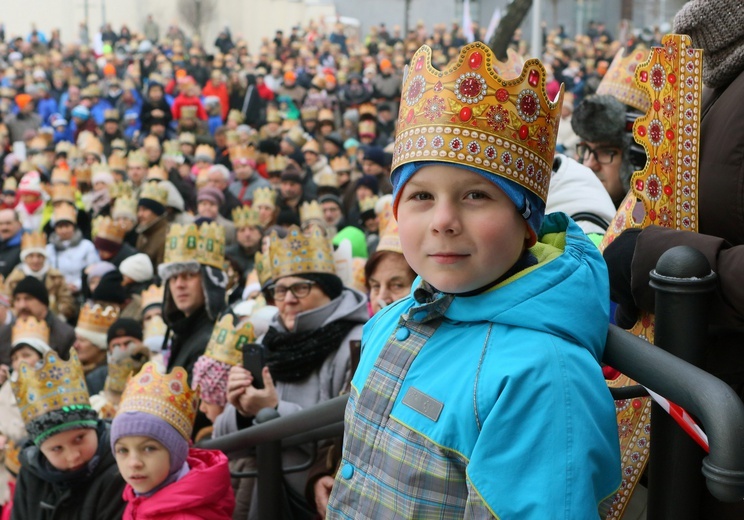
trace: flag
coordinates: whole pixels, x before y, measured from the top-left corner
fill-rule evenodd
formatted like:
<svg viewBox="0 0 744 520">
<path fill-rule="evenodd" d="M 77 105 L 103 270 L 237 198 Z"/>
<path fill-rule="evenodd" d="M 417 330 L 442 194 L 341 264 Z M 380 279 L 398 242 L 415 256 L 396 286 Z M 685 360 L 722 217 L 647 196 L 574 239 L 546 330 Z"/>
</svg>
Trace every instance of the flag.
<svg viewBox="0 0 744 520">
<path fill-rule="evenodd" d="M 485 37 L 485 42 L 489 42 L 493 36 L 497 28 L 501 18 L 501 9 L 497 7 L 494 11 L 489 24 Z"/>
<path fill-rule="evenodd" d="M 470 6 L 470 0 L 464 0 L 463 7 L 463 21 L 462 23 L 463 33 L 466 40 L 469 43 L 473 42 L 475 38 L 473 31 L 473 23 L 471 15 Z"/>
</svg>

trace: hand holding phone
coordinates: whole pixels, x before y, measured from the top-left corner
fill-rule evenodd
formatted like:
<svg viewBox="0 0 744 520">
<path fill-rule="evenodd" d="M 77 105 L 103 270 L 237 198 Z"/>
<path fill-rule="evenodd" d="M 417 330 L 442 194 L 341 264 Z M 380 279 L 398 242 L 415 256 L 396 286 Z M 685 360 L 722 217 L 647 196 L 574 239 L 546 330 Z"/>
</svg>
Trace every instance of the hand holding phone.
<svg viewBox="0 0 744 520">
<path fill-rule="evenodd" d="M 262 345 L 257 343 L 247 343 L 242 347 L 243 353 L 243 367 L 250 372 L 253 377 L 253 381 L 252 386 L 257 389 L 263 389 L 264 387 L 262 372 L 265 362 L 264 349 Z"/>
</svg>

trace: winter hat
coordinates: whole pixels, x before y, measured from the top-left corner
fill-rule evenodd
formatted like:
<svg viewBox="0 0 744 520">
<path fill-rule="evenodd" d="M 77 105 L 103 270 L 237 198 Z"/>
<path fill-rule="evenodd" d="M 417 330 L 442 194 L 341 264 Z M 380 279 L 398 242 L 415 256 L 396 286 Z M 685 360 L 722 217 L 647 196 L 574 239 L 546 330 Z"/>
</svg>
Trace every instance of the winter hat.
<svg viewBox="0 0 744 520">
<path fill-rule="evenodd" d="M 118 318 L 109 328 L 107 334 L 107 343 L 110 343 L 112 339 L 123 337 L 133 337 L 141 341 L 143 338 L 143 329 L 139 322 L 130 318 Z"/>
<path fill-rule="evenodd" d="M 693 0 L 686 3 L 673 19 L 674 33 L 690 35 L 694 47 L 704 49 L 703 66 L 703 81 L 706 86 L 717 88 L 726 86 L 744 70 L 744 2 L 737 0 Z"/>
<path fill-rule="evenodd" d="M 39 195 L 42 193 L 41 180 L 40 174 L 36 171 L 29 171 L 22 177 L 18 187 L 17 194 L 22 195 L 28 194 L 35 195 Z"/>
<path fill-rule="evenodd" d="M 24 109 L 32 100 L 32 96 L 26 93 L 20 93 L 15 96 L 15 100 L 16 104 L 19 108 L 20 109 Z"/>
<path fill-rule="evenodd" d="M 530 247 L 536 242 L 545 213 L 545 203 L 538 195 L 503 177 L 478 168 L 448 162 L 448 166 L 464 169 L 476 173 L 494 184 L 502 190 L 514 204 L 518 212 L 526 222 L 530 230 L 532 236 Z M 405 185 L 413 176 L 420 169 L 431 164 L 441 164 L 426 162 L 416 162 L 414 163 L 407 163 L 395 169 L 391 177 L 391 182 L 393 186 L 393 210 L 396 217 L 401 194 Z"/>
<path fill-rule="evenodd" d="M 192 384 L 194 388 L 198 387 L 200 391 L 200 396 L 204 402 L 221 406 L 225 406 L 227 401 L 227 383 L 229 372 L 232 366 L 228 364 L 204 355 L 199 357 L 194 366 Z"/>
<path fill-rule="evenodd" d="M 370 189 L 374 193 L 372 194 L 377 194 L 379 190 L 379 183 L 376 177 L 372 175 L 364 175 L 360 178 L 359 178 L 356 184 L 356 188 L 361 187 L 359 186 L 364 186 Z"/>
<path fill-rule="evenodd" d="M 328 202 L 332 202 L 336 204 L 339 208 L 343 210 L 343 205 L 341 199 L 337 196 L 333 194 L 324 194 L 318 198 L 318 203 L 322 205 L 323 203 Z"/>
<path fill-rule="evenodd" d="M 294 164 L 289 164 L 284 170 L 281 174 L 281 181 L 287 181 L 302 184 L 302 173 Z"/>
<path fill-rule="evenodd" d="M 609 95 L 592 95 L 587 97 L 575 108 L 571 123 L 573 129 L 582 140 L 593 142 L 601 142 L 625 150 L 630 142 L 630 135 L 625 131 L 626 125 L 626 106 L 614 97 Z"/>
<path fill-rule="evenodd" d="M 90 116 L 90 110 L 86 107 L 82 105 L 78 105 L 74 107 L 71 113 L 72 117 L 80 119 L 83 121 L 87 121 Z"/>
<path fill-rule="evenodd" d="M 300 220 L 299 216 L 296 212 L 289 208 L 282 208 L 277 216 L 277 225 L 282 226 L 300 225 Z"/>
<path fill-rule="evenodd" d="M 128 296 L 125 288 L 121 285 L 123 281 L 122 273 L 117 270 L 113 270 L 102 276 L 91 297 L 95 301 L 100 301 L 121 304 L 125 302 Z"/>
<path fill-rule="evenodd" d="M 364 160 L 368 160 L 381 166 L 386 167 L 390 166 L 389 158 L 384 151 L 382 147 L 376 146 L 369 146 L 365 148 L 364 156 Z"/>
<path fill-rule="evenodd" d="M 199 189 L 197 197 L 197 202 L 200 202 L 204 200 L 213 202 L 220 207 L 224 202 L 224 195 L 219 189 L 212 187 L 204 187 Z"/>
<path fill-rule="evenodd" d="M 17 284 L 13 290 L 13 297 L 15 297 L 19 294 L 27 294 L 36 299 L 46 306 L 49 306 L 49 297 L 48 292 L 44 284 L 36 278 L 31 276 L 27 276 Z"/>
<path fill-rule="evenodd" d="M 142 436 L 154 439 L 164 446 L 170 454 L 169 474 L 179 471 L 187 459 L 189 446 L 187 441 L 176 429 L 163 419 L 149 413 L 141 411 L 118 413 L 112 423 L 110 433 L 112 450 L 114 450 L 116 442 L 122 437 L 135 436 Z"/>
<path fill-rule="evenodd" d="M 92 264 L 88 266 L 85 270 L 88 279 L 95 278 L 100 278 L 109 272 L 116 270 L 116 266 L 110 262 L 104 261 L 100 261 Z"/>
<path fill-rule="evenodd" d="M 121 274 L 139 283 L 148 281 L 154 278 L 154 269 L 149 256 L 143 253 L 139 253 L 129 257 L 122 261 L 119 267 Z"/>
</svg>

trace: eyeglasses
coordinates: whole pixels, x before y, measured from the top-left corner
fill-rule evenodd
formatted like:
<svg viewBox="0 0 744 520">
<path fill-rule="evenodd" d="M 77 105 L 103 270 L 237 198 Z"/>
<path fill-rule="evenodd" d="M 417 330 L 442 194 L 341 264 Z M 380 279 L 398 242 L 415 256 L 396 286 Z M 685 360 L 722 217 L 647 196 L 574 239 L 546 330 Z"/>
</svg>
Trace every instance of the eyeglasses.
<svg viewBox="0 0 744 520">
<path fill-rule="evenodd" d="M 590 153 L 599 164 L 611 164 L 613 161 L 615 156 L 618 155 L 618 150 L 613 148 L 603 147 L 592 148 L 586 143 L 581 142 L 576 147 L 577 153 L 581 162 L 584 163 Z"/>
<path fill-rule="evenodd" d="M 292 293 L 295 298 L 300 299 L 304 298 L 308 296 L 313 286 L 317 282 L 309 281 L 305 281 L 301 282 L 297 282 L 289 286 L 274 285 L 269 288 L 273 293 L 274 301 L 284 301 L 288 291 Z"/>
</svg>

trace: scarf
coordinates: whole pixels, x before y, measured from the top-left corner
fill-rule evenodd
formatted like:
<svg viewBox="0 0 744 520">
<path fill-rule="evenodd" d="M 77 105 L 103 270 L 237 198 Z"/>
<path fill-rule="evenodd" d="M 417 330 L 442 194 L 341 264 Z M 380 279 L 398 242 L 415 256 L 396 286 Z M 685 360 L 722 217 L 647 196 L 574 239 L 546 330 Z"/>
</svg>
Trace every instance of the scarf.
<svg viewBox="0 0 744 520">
<path fill-rule="evenodd" d="M 50 237 L 50 243 L 52 243 L 56 251 L 64 251 L 71 248 L 75 247 L 80 244 L 83 239 L 82 233 L 79 229 L 75 229 L 73 236 L 70 240 L 61 240 L 56 233 L 52 233 Z"/>
<path fill-rule="evenodd" d="M 42 205 L 44 201 L 40 198 L 36 201 L 32 202 L 22 202 L 22 203 L 29 215 L 33 215 L 36 211 Z"/>
<path fill-rule="evenodd" d="M 358 321 L 338 320 L 311 331 L 287 332 L 280 332 L 271 326 L 261 342 L 267 350 L 267 364 L 275 381 L 293 382 L 303 380 L 322 365 L 326 358 L 340 347 L 342 341 L 354 327 L 358 325 Z"/>
<path fill-rule="evenodd" d="M 45 282 L 45 277 L 48 272 L 50 268 L 50 264 L 47 262 L 45 262 L 42 268 L 38 271 L 33 271 L 28 265 L 24 263 L 20 264 L 20 267 L 24 275 L 33 277 L 40 281 Z"/>
</svg>

